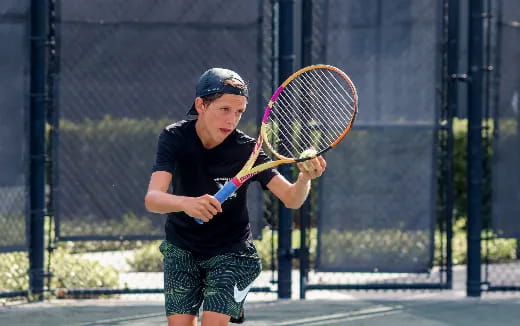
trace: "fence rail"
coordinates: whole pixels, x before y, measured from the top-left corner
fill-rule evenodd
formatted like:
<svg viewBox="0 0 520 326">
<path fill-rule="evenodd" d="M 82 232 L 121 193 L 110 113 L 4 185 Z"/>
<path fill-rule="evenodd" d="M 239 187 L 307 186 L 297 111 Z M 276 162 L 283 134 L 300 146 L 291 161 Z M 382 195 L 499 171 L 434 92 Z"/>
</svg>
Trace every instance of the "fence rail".
<svg viewBox="0 0 520 326">
<path fill-rule="evenodd" d="M 157 137 L 163 127 L 184 117 L 193 100 L 196 78 L 209 67 L 222 66 L 238 71 L 247 79 L 251 90 L 248 107 L 239 128 L 254 137 L 266 103 L 285 71 L 316 63 L 334 64 L 348 73 L 359 90 L 360 112 L 354 128 L 340 147 L 327 153 L 328 171 L 313 187 L 310 197 L 301 210 L 281 216 L 277 199 L 258 188 L 251 188 L 248 201 L 255 242 L 265 269 L 252 291 L 291 297 L 292 274 L 299 268 L 300 297 L 305 299 L 306 291 L 329 289 L 346 290 L 442 290 L 452 288 L 454 267 L 467 264 L 467 251 L 473 252 L 472 293 L 520 290 L 518 199 L 520 195 L 519 151 L 520 127 L 518 111 L 520 42 L 518 26 L 520 3 L 514 0 L 477 1 L 485 15 L 470 22 L 470 1 L 443 0 L 440 4 L 428 0 L 388 2 L 380 1 L 301 0 L 296 2 L 221 0 L 211 2 L 183 0 L 154 3 L 144 0 L 89 2 L 69 0 L 8 1 L 0 7 L 0 41 L 5 42 L 0 57 L 2 99 L 0 128 L 0 298 L 42 300 L 41 290 L 56 298 L 162 293 L 162 262 L 157 246 L 163 235 L 163 217 L 146 211 L 143 204 Z M 472 70 L 464 71 L 470 54 L 482 58 L 481 109 L 482 120 L 473 121 L 474 129 L 482 129 L 482 144 L 471 144 L 482 151 L 482 158 L 472 163 L 483 167 L 482 201 L 466 201 L 467 112 Z M 30 146 L 30 135 L 36 131 L 34 113 L 45 113 L 45 137 L 33 138 L 45 146 L 45 157 Z M 35 188 L 35 171 L 45 172 L 45 207 L 37 206 L 28 191 Z M 475 209 L 479 204 L 478 215 L 468 214 L 477 241 L 466 246 L 466 224 L 469 206 Z M 36 19 L 36 3 L 40 3 L 46 22 L 31 31 L 30 18 Z M 467 41 L 478 33 L 483 45 L 470 52 Z M 38 49 L 45 51 L 45 60 L 37 63 Z M 221 7 L 228 8 L 221 16 L 213 13 Z M 285 14 L 290 14 L 295 23 L 289 24 Z M 280 44 L 293 45 L 280 50 Z"/>
</svg>

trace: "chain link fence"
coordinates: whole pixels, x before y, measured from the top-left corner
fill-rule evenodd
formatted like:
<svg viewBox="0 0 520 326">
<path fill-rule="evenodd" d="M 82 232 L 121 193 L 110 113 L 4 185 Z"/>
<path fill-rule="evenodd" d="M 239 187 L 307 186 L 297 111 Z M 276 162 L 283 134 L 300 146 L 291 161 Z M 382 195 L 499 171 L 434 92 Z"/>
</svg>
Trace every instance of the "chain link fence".
<svg viewBox="0 0 520 326">
<path fill-rule="evenodd" d="M 16 291 L 27 291 L 28 287 L 27 276 L 28 265 L 27 252 L 27 227 L 26 218 L 28 211 L 28 156 L 29 134 L 28 127 L 29 63 L 29 47 L 28 36 L 30 32 L 27 22 L 28 18 L 29 2 L 12 0 L 0 2 L 0 79 L 0 158 L 0 297 L 16 295 Z"/>
<path fill-rule="evenodd" d="M 221 66 L 236 70 L 246 78 L 253 90 L 249 106 L 241 127 L 253 136 L 256 131 L 257 106 L 260 101 L 264 80 L 261 69 L 263 56 L 262 6 L 248 3 L 215 1 L 210 5 L 188 1 L 176 1 L 153 3 L 146 1 L 101 1 L 97 3 L 78 1 L 61 1 L 57 25 L 60 60 L 59 109 L 60 113 L 59 174 L 59 192 L 57 196 L 59 211 L 59 238 L 101 236 L 117 238 L 134 235 L 163 235 L 163 219 L 146 212 L 142 202 L 154 157 L 157 136 L 161 129 L 173 121 L 183 119 L 194 98 L 194 86 L 200 74 L 212 66 Z M 218 7 L 234 8 L 223 15 L 212 14 Z"/>
<path fill-rule="evenodd" d="M 162 128 L 184 117 L 194 98 L 194 88 L 199 75 L 213 65 L 234 69 L 247 80 L 251 89 L 248 108 L 239 127 L 254 137 L 265 105 L 277 84 L 277 1 L 203 0 L 150 1 L 146 0 L 50 0 L 52 11 L 50 65 L 52 105 L 48 121 L 52 136 L 51 168 L 48 213 L 54 217 L 47 225 L 49 244 L 46 260 L 49 274 L 47 289 L 60 298 L 162 292 L 162 260 L 157 247 L 164 234 L 164 217 L 146 212 L 143 203 L 154 157 L 157 138 Z M 345 70 L 358 87 L 360 102 L 358 121 L 341 146 L 327 153 L 328 171 L 313 187 L 310 202 L 311 221 L 306 241 L 310 251 L 311 269 L 307 271 L 306 289 L 445 288 L 447 284 L 446 239 L 436 215 L 439 203 L 437 195 L 439 161 L 445 153 L 438 150 L 441 62 L 438 48 L 442 18 L 440 5 L 431 1 L 356 1 L 325 0 L 312 2 L 311 62 L 331 64 Z M 2 92 L 0 110 L 0 252 L 21 251 L 1 255 L 2 274 L 11 273 L 0 282 L 0 294 L 27 289 L 27 172 L 28 64 L 29 60 L 28 25 L 29 2 L 11 0 L 0 3 L 0 40 L 3 44 L 0 58 Z M 494 110 L 491 219 L 484 244 L 484 284 L 495 289 L 518 289 L 518 211 L 518 175 L 514 172 L 518 162 L 518 105 L 518 74 L 511 73 L 518 64 L 518 4 L 513 0 L 492 1 L 497 28 Z M 255 291 L 273 292 L 276 286 L 277 199 L 255 187 L 248 193 L 252 230 L 266 271 L 257 279 Z M 496 247 L 511 251 L 508 260 L 492 258 Z M 299 247 L 297 211 L 293 247 Z"/>
<path fill-rule="evenodd" d="M 520 162 L 520 71 L 517 66 L 520 60 L 520 2 L 512 0 L 493 1 L 488 9 L 491 13 L 489 45 L 494 50 L 490 53 L 488 61 L 496 68 L 489 73 L 489 84 L 490 90 L 487 100 L 489 106 L 488 121 L 487 125 L 491 131 L 487 135 L 492 145 L 492 157 L 490 165 L 490 208 L 491 217 L 482 247 L 484 260 L 483 271 L 485 289 L 492 290 L 506 290 L 515 288 L 520 291 L 520 225 L 517 220 L 520 215 L 520 173 L 518 169 Z M 494 125 L 489 121 L 494 121 Z"/>
<path fill-rule="evenodd" d="M 28 164 L 28 132 L 27 128 L 28 110 L 27 112 L 29 76 L 28 68 L 29 64 L 27 13 L 28 7 L 27 1 L 9 1 L 0 5 L 0 47 L 4 50 L 0 51 L 0 84 L 3 91 L 0 100 L 0 231 L 0 251 L 7 251 L 26 248 L 26 227 L 25 220 L 27 203 L 26 198 L 26 191 Z"/>
<path fill-rule="evenodd" d="M 356 287 L 374 287 L 390 283 L 421 283 L 440 284 L 444 282 L 438 267 L 434 268 L 434 241 L 436 202 L 436 138 L 438 98 L 436 88 L 439 82 L 440 61 L 437 49 L 441 19 L 439 5 L 430 1 L 400 1 L 389 3 L 382 1 L 331 1 L 315 1 L 313 11 L 315 24 L 313 49 L 313 62 L 325 62 L 345 70 L 355 82 L 359 92 L 360 110 L 355 126 L 342 145 L 327 154 L 328 166 L 327 172 L 320 180 L 317 220 L 318 226 L 315 274 L 310 275 L 309 288 L 318 288 L 329 283 L 346 284 Z M 342 277 L 328 277 L 323 272 L 345 272 Z"/>
<path fill-rule="evenodd" d="M 164 217 L 145 211 L 143 199 L 147 188 L 155 153 L 157 138 L 162 128 L 184 118 L 195 97 L 195 85 L 201 73 L 214 66 L 236 70 L 247 82 L 251 88 L 248 107 L 239 127 L 251 136 L 256 136 L 259 118 L 272 88 L 272 52 L 271 4 L 267 1 L 174 1 L 152 2 L 146 0 L 85 2 L 68 0 L 56 2 L 56 39 L 59 70 L 56 98 L 59 123 L 58 157 L 54 193 L 56 250 L 54 254 L 55 275 L 61 270 L 60 261 L 69 256 L 79 259 L 70 283 L 57 276 L 51 288 L 60 288 L 58 296 L 77 296 L 130 291 L 160 293 L 162 288 L 162 258 L 158 250 L 159 240 L 164 238 Z M 255 238 L 260 243 L 264 224 L 261 187 L 252 187 L 248 193 L 251 222 Z M 262 252 L 269 258 L 267 246 Z M 107 291 L 107 287 L 120 291 Z"/>
</svg>

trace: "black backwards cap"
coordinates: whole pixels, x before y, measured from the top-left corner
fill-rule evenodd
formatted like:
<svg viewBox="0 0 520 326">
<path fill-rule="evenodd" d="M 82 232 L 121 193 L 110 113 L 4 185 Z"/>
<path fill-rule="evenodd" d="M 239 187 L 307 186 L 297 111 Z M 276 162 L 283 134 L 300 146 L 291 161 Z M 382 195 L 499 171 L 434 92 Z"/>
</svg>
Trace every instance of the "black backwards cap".
<svg viewBox="0 0 520 326">
<path fill-rule="evenodd" d="M 247 85 L 237 73 L 231 70 L 222 68 L 211 68 L 202 74 L 196 86 L 196 97 L 202 97 L 213 94 L 219 93 L 240 95 L 248 97 L 248 90 Z M 193 104 L 191 108 L 187 113 L 189 115 L 196 115 L 198 114 L 195 108 L 195 104 Z"/>
</svg>

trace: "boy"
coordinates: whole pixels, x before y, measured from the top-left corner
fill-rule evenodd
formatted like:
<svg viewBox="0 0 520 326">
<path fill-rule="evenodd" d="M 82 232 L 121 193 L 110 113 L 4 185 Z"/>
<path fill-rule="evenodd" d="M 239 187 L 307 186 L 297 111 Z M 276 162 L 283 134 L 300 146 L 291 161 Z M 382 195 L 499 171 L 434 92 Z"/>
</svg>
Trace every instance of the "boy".
<svg viewBox="0 0 520 326">
<path fill-rule="evenodd" d="M 166 127 L 160 135 L 155 163 L 144 205 L 151 212 L 168 214 L 165 229 L 167 238 L 159 247 L 164 256 L 165 307 L 169 325 L 196 325 L 198 309 L 204 301 L 202 325 L 228 325 L 228 321 L 243 322 L 243 303 L 252 283 L 261 272 L 261 263 L 252 240 L 246 201 L 247 188 L 250 182 L 256 181 L 269 190 L 289 208 L 296 209 L 302 205 L 308 194 L 311 180 L 322 175 L 327 165 L 322 156 L 306 162 L 306 166 L 299 164 L 300 173 L 295 183 L 290 183 L 274 169 L 264 171 L 251 178 L 221 205 L 213 195 L 242 168 L 253 150 L 255 140 L 236 129 L 242 115 L 246 110 L 248 94 L 247 85 L 237 73 L 224 68 L 212 68 L 201 75 L 196 88 L 196 98 L 188 114 L 196 116 L 196 120 L 184 120 Z M 270 160 L 262 151 L 254 165 Z M 203 224 L 196 223 L 196 218 L 202 220 Z M 169 194 L 170 184 L 173 190 Z"/>
</svg>

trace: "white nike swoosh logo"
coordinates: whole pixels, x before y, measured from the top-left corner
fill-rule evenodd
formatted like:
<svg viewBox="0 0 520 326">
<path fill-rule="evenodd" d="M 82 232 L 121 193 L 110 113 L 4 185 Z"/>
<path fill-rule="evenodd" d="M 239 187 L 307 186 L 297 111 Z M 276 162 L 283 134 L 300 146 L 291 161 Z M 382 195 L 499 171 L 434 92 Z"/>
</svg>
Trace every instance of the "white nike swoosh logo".
<svg viewBox="0 0 520 326">
<path fill-rule="evenodd" d="M 239 290 L 237 286 L 237 284 L 235 284 L 234 289 L 234 300 L 238 303 L 242 302 L 244 300 L 252 285 L 253 284 L 250 284 L 245 288 L 243 290 Z"/>
</svg>

